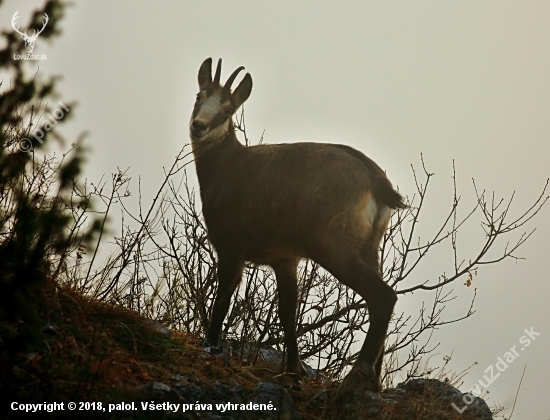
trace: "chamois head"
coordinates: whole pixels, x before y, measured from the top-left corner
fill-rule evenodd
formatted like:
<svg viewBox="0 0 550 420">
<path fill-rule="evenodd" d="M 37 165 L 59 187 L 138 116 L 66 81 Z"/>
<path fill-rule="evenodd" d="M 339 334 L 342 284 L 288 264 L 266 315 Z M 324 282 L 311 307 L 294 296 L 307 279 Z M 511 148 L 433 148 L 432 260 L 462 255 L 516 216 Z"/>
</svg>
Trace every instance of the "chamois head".
<svg viewBox="0 0 550 420">
<path fill-rule="evenodd" d="M 214 79 L 212 81 L 212 59 L 208 58 L 202 63 L 198 75 L 199 88 L 189 126 L 191 139 L 194 144 L 205 142 L 211 142 L 223 138 L 228 131 L 233 114 L 246 100 L 250 95 L 252 87 L 252 78 L 248 72 L 241 82 L 235 90 L 231 93 L 231 86 L 239 72 L 245 68 L 240 66 L 230 76 L 224 86 L 220 85 L 221 67 L 222 59 L 218 61 Z"/>
</svg>

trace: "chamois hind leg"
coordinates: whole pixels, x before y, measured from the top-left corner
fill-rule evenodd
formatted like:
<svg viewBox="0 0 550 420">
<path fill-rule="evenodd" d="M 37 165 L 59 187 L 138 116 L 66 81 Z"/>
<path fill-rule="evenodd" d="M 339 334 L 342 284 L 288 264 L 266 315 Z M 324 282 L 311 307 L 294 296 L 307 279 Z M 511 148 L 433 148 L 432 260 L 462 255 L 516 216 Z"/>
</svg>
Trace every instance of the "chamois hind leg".
<svg viewBox="0 0 550 420">
<path fill-rule="evenodd" d="M 369 313 L 370 323 L 368 332 L 355 364 L 342 383 L 339 394 L 350 392 L 360 392 L 366 390 L 381 392 L 380 373 L 384 344 L 389 323 L 397 297 L 393 289 L 383 281 L 379 272 L 378 265 L 374 263 L 372 258 L 363 258 L 349 255 L 343 256 L 341 250 L 337 258 L 332 257 L 329 263 L 318 261 L 340 281 L 352 289 L 366 301 Z"/>
<path fill-rule="evenodd" d="M 287 356 L 286 371 L 292 373 L 297 374 L 299 377 L 306 376 L 306 371 L 301 362 L 298 351 L 295 319 L 297 306 L 297 265 L 298 261 L 294 259 L 285 259 L 272 264 L 276 277 L 279 302 L 279 315 L 284 332 L 287 351 Z"/>
<path fill-rule="evenodd" d="M 383 346 L 380 354 L 374 366 L 375 375 L 380 379 L 381 378 L 381 374 L 382 366 L 384 355 L 384 346 Z"/>
<path fill-rule="evenodd" d="M 217 271 L 218 281 L 218 288 L 213 308 L 210 325 L 206 337 L 209 344 L 217 346 L 223 322 L 227 314 L 229 307 L 231 298 L 241 280 L 244 264 L 242 259 L 227 255 L 221 254 L 219 256 Z"/>
<path fill-rule="evenodd" d="M 370 267 L 376 267 L 376 271 L 380 276 L 381 279 L 380 264 L 377 249 L 368 248 L 364 250 L 362 258 Z M 375 374 L 380 380 L 384 354 L 384 345 L 383 345 L 379 356 L 374 365 Z"/>
</svg>

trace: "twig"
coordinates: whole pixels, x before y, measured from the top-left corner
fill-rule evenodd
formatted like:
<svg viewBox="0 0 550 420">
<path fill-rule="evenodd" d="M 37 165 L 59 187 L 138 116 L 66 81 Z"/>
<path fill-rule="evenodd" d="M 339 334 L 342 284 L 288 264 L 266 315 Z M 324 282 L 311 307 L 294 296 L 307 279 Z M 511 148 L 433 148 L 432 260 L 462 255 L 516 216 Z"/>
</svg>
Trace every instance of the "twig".
<svg viewBox="0 0 550 420">
<path fill-rule="evenodd" d="M 518 389 L 515 398 L 514 403 L 512 409 L 512 411 L 508 420 L 510 420 L 512 417 L 515 407 L 517 399 L 522 382 L 525 373 L 526 367 L 528 365 L 525 365 L 520 381 L 519 386 L 518 384 Z"/>
</svg>

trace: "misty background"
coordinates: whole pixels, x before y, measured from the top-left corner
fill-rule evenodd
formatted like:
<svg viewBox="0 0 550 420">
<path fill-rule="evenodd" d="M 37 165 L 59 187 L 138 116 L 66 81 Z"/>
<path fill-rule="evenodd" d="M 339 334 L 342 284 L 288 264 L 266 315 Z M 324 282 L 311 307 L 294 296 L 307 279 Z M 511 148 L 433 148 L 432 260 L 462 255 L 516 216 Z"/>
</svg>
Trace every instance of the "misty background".
<svg viewBox="0 0 550 420">
<path fill-rule="evenodd" d="M 74 2 L 62 23 L 63 36 L 51 45 L 38 38 L 34 54 L 47 54 L 47 60 L 27 63 L 30 68 L 39 68 L 41 75 L 62 74 L 59 92 L 64 103 L 76 101 L 71 120 L 59 129 L 70 143 L 84 131 L 90 132 L 84 143 L 90 150 L 84 175 L 93 183 L 117 170 L 129 168 L 135 205 L 140 177 L 144 207 L 149 205 L 176 153 L 188 142 L 188 123 L 196 93 L 198 68 L 206 57 L 223 58 L 222 81 L 240 64 L 252 75 L 254 87 L 244 109 L 248 136 L 255 144 L 264 132 L 265 143 L 309 141 L 340 143 L 354 146 L 376 161 L 405 196 L 416 193 L 410 164 L 421 171 L 421 152 L 429 172 L 434 172 L 420 229 L 425 241 L 439 226 L 452 206 L 453 159 L 463 215 L 475 204 L 474 185 L 507 200 L 515 192 L 510 216 L 518 216 L 537 199 L 549 175 L 550 105 L 550 3 L 546 1 L 376 2 L 265 1 L 261 2 L 96 0 Z M 476 314 L 466 320 L 436 330 L 433 341 L 440 343 L 429 365 L 442 366 L 444 356 L 452 354 L 451 369 L 460 372 L 475 362 L 460 389 L 464 393 L 485 375 L 484 370 L 511 349 L 531 326 L 540 335 L 490 386 L 486 402 L 505 406 L 509 416 L 525 364 L 527 365 L 513 418 L 548 418 L 547 394 L 550 372 L 547 356 L 550 340 L 547 261 L 550 230 L 550 210 L 546 207 L 524 230 L 538 229 L 517 254 L 527 260 L 509 260 L 480 269 L 471 286 L 452 284 L 458 298 L 449 304 L 445 318 L 465 314 L 477 287 Z M 443 271 L 453 271 L 451 247 L 446 254 L 433 254 L 414 272 L 414 284 L 428 279 L 432 284 Z M 19 10 L 19 23 L 24 30 L 40 0 L 8 0 L 0 11 L 0 29 L 10 28 L 12 15 Z M 459 256 L 472 259 L 485 238 L 477 217 L 458 236 Z M 396 310 L 414 311 L 422 300 L 432 301 L 430 293 L 400 296 Z M 198 185 L 192 164 L 187 168 L 192 185 Z M 114 221 L 109 227 L 112 235 L 120 229 Z"/>
</svg>

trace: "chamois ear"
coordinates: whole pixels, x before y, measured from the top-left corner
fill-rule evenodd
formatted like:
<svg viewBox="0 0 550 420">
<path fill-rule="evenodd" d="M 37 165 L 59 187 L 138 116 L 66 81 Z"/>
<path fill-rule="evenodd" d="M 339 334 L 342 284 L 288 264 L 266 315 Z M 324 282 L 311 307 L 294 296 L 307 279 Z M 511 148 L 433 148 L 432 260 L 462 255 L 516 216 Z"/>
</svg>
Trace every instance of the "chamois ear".
<svg viewBox="0 0 550 420">
<path fill-rule="evenodd" d="M 199 70 L 198 77 L 198 81 L 200 90 L 207 89 L 212 83 L 212 75 L 211 71 L 212 63 L 212 58 L 207 58 L 202 64 Z"/>
<path fill-rule="evenodd" d="M 243 104 L 248 98 L 251 92 L 252 86 L 252 79 L 249 73 L 246 74 L 243 79 L 235 90 L 232 94 L 232 97 L 235 102 L 236 108 Z"/>
</svg>

